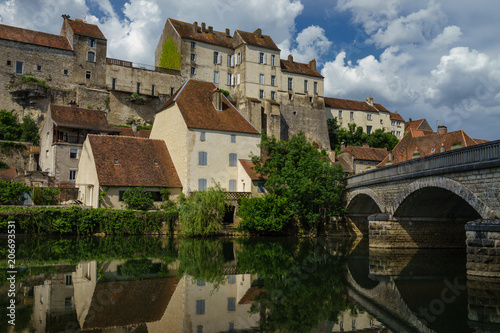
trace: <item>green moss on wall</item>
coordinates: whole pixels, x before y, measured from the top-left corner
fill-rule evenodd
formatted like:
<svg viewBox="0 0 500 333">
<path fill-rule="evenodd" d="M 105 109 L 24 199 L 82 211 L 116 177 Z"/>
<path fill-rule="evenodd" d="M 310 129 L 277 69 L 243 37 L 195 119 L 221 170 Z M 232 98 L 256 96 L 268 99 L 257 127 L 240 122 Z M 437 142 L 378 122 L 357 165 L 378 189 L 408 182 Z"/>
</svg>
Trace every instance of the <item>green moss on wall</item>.
<svg viewBox="0 0 500 333">
<path fill-rule="evenodd" d="M 172 38 L 168 37 L 167 38 L 162 48 L 162 52 L 160 60 L 160 67 L 168 69 L 180 70 L 181 57 L 177 47 Z"/>
</svg>

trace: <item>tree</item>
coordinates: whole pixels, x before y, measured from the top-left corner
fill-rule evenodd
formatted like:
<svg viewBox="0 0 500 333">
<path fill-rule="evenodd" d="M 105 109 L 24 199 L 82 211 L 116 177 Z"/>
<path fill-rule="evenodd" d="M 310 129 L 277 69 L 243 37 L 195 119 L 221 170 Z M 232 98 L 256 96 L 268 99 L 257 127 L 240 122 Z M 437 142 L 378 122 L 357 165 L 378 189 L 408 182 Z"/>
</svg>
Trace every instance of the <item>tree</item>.
<svg viewBox="0 0 500 333">
<path fill-rule="evenodd" d="M 17 205 L 20 203 L 23 193 L 32 191 L 30 187 L 24 184 L 17 182 L 12 182 L 12 183 L 4 181 L 0 179 L 0 205 Z"/>
<path fill-rule="evenodd" d="M 241 230 L 257 233 L 264 233 L 268 232 L 279 233 L 289 231 L 293 221 L 291 213 L 288 208 L 288 201 L 286 197 L 281 197 L 274 194 L 266 194 L 262 197 L 252 198 L 241 198 L 238 214 L 243 220 L 240 225 Z"/>
<path fill-rule="evenodd" d="M 336 118 L 332 118 L 327 120 L 327 126 L 329 135 L 330 145 L 331 149 L 336 151 L 338 150 L 339 152 L 341 142 L 339 139 L 340 124 L 339 126 Z"/>
<path fill-rule="evenodd" d="M 392 150 L 398 142 L 398 138 L 394 135 L 385 131 L 384 129 L 378 129 L 369 135 L 363 132 L 363 128 L 353 123 L 348 124 L 348 129 L 342 128 L 337 124 L 336 118 L 327 120 L 331 147 L 332 151 L 334 149 L 338 154 L 340 151 L 340 145 L 343 141 L 347 145 L 356 146 L 360 146 L 364 143 L 368 143 L 373 148 L 385 148 L 389 150 Z"/>
<path fill-rule="evenodd" d="M 163 46 L 160 61 L 160 66 L 163 68 L 178 70 L 180 69 L 181 57 L 178 50 L 177 46 L 171 37 L 167 37 L 167 38 Z"/>
<path fill-rule="evenodd" d="M 39 140 L 39 136 L 38 127 L 36 123 L 31 116 L 32 115 L 27 115 L 22 118 L 22 122 L 20 125 L 21 131 L 21 135 L 20 139 L 26 142 L 30 142 L 36 145 L 38 144 Z"/>
<path fill-rule="evenodd" d="M 320 151 L 307 141 L 303 132 L 291 137 L 289 141 L 281 141 L 263 134 L 260 146 L 267 159 L 257 156 L 252 157 L 256 172 L 266 179 L 265 187 L 271 193 L 287 199 L 289 211 L 301 228 L 314 231 L 323 226 L 331 216 L 343 214 L 344 210 L 341 200 L 341 196 L 344 190 L 343 181 L 344 175 L 341 167 L 332 165 L 325 151 Z"/>
<path fill-rule="evenodd" d="M 340 142 L 344 142 L 347 145 L 357 146 L 361 146 L 366 140 L 368 136 L 367 134 L 363 132 L 363 128 L 360 126 L 356 126 L 355 122 L 350 124 L 348 124 L 348 130 L 346 130 L 342 128 L 339 130 L 339 136 L 338 134 L 339 140 Z"/>
<path fill-rule="evenodd" d="M 17 121 L 17 117 L 14 113 L 14 111 L 9 111 L 2 109 L 0 112 L 0 140 L 18 140 L 21 135 L 21 129 Z"/>
<path fill-rule="evenodd" d="M 376 129 L 372 134 L 367 137 L 367 143 L 371 146 L 369 147 L 378 148 L 385 148 L 388 150 L 393 150 L 393 149 L 399 141 L 397 137 L 391 133 L 385 132 L 385 130 L 383 129 Z"/>
<path fill-rule="evenodd" d="M 139 187 L 128 188 L 123 194 L 123 202 L 127 209 L 134 210 L 141 210 L 145 211 L 153 208 L 154 198 L 153 200 L 151 192 L 144 191 L 144 187 L 141 186 Z"/>
</svg>

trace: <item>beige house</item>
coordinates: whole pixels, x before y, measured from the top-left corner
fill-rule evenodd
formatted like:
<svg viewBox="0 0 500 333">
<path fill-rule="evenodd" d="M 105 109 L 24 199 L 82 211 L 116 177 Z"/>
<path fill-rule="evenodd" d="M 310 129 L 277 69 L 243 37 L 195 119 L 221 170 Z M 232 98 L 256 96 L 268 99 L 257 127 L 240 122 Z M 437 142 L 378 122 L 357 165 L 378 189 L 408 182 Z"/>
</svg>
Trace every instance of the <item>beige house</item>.
<svg viewBox="0 0 500 333">
<path fill-rule="evenodd" d="M 79 198 L 86 206 L 121 208 L 123 193 L 129 188 L 142 186 L 152 193 L 156 207 L 162 202 L 160 191 L 165 188 L 169 188 L 174 199 L 181 191 L 182 186 L 171 158 L 164 141 L 157 140 L 123 136 L 89 135 L 83 146 L 79 167 L 79 172 L 76 179 L 76 184 L 79 189 Z"/>
<path fill-rule="evenodd" d="M 118 134 L 121 129 L 108 125 L 105 112 L 97 110 L 80 108 L 72 106 L 63 106 L 50 104 L 46 118 L 40 134 L 40 153 L 39 162 L 40 168 L 51 176 L 55 178 L 56 182 L 63 183 L 74 183 L 76 179 L 83 144 L 88 134 Z"/>
<path fill-rule="evenodd" d="M 193 80 L 188 80 L 170 100 L 160 109 L 156 115 L 150 138 L 164 140 L 172 157 L 173 163 L 181 181 L 184 193 L 209 188 L 214 180 L 230 192 L 249 192 L 250 184 L 239 181 L 238 159 L 247 159 L 251 155 L 257 155 L 261 153 L 257 145 L 260 143 L 260 133 L 226 98 L 222 93 L 213 83 Z"/>
<path fill-rule="evenodd" d="M 261 196 L 266 192 L 265 187 L 265 180 L 258 174 L 257 174 L 253 168 L 255 166 L 251 160 L 243 159 L 238 160 L 238 170 L 239 180 L 243 185 L 243 191 L 249 190 L 247 187 L 250 183 L 250 187 L 249 191 L 252 197 L 257 197 Z"/>
<path fill-rule="evenodd" d="M 391 133 L 397 137 L 400 141 L 402 139 L 404 135 L 406 130 L 405 127 L 405 121 L 403 117 L 396 111 L 390 113 L 391 127 Z"/>
<path fill-rule="evenodd" d="M 336 118 L 338 125 L 342 128 L 348 129 L 350 124 L 355 123 L 357 127 L 359 126 L 363 128 L 363 132 L 370 134 L 378 129 L 384 129 L 387 133 L 392 130 L 391 125 L 390 112 L 380 104 L 373 103 L 373 97 L 367 97 L 366 101 L 358 101 L 335 98 L 325 98 L 326 116 L 327 119 L 332 119 Z"/>
</svg>

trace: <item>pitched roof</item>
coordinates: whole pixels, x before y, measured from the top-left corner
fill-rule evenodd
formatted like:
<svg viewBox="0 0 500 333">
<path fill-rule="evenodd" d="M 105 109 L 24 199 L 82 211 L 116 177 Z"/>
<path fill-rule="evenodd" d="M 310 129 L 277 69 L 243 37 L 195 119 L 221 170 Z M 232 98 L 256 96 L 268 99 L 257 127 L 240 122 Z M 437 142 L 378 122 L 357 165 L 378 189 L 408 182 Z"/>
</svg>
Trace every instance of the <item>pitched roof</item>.
<svg viewBox="0 0 500 333">
<path fill-rule="evenodd" d="M 416 120 L 412 120 L 410 117 L 408 122 L 405 122 L 405 131 L 408 132 L 410 131 L 408 130 L 420 130 L 433 131 L 429 124 L 428 123 L 425 118 L 420 119 Z"/>
<path fill-rule="evenodd" d="M 175 103 L 178 107 L 188 128 L 202 129 L 255 134 L 259 134 L 259 131 L 223 96 L 222 100 L 223 104 L 223 110 L 218 112 L 212 102 L 212 95 L 217 88 L 213 83 L 209 82 L 193 80 L 189 80 L 160 108 L 160 112 Z"/>
<path fill-rule="evenodd" d="M 95 162 L 98 178 L 100 185 L 125 186 L 166 187 L 182 187 L 181 183 L 167 148 L 163 140 L 157 140 L 123 136 L 95 135 L 88 135 L 87 138 L 91 146 Z"/>
<path fill-rule="evenodd" d="M 289 60 L 280 59 L 280 62 L 281 68 L 283 72 L 287 72 L 305 75 L 323 78 L 323 76 L 317 71 L 310 68 L 308 64 L 288 61 Z"/>
<path fill-rule="evenodd" d="M 351 155 L 356 160 L 361 160 L 379 162 L 383 160 L 388 154 L 387 148 L 375 148 L 355 146 L 347 146 L 344 151 L 341 152 L 341 154 L 345 152 Z"/>
<path fill-rule="evenodd" d="M 391 112 L 390 114 L 390 118 L 391 120 L 395 120 L 405 122 L 404 118 L 398 113 L 397 112 L 396 110 L 395 112 Z"/>
<path fill-rule="evenodd" d="M 410 129 L 404 137 L 398 143 L 393 150 L 393 164 L 411 160 L 417 147 L 421 158 L 440 152 L 441 145 L 444 144 L 445 148 L 445 151 L 450 151 L 455 143 L 460 143 L 462 147 L 466 147 L 475 145 L 480 143 L 461 130 L 440 134 L 435 132 Z M 378 167 L 385 166 L 388 159 L 388 155 L 378 166 Z"/>
<path fill-rule="evenodd" d="M 66 50 L 72 50 L 71 46 L 66 37 L 46 33 L 42 32 L 19 28 L 6 25 L 0 24 L 0 39 L 10 40 L 30 44 Z"/>
<path fill-rule="evenodd" d="M 263 287 L 257 286 L 251 286 L 239 301 L 238 304 L 249 304 L 255 301 L 255 298 L 261 294 L 267 292 L 267 289 Z"/>
<path fill-rule="evenodd" d="M 151 130 L 138 130 L 134 133 L 132 129 L 133 128 L 123 127 L 117 127 L 117 131 L 118 129 L 120 131 L 120 135 L 125 136 L 138 137 L 145 138 L 149 138 L 150 136 Z"/>
<path fill-rule="evenodd" d="M 256 172 L 253 168 L 254 167 L 254 163 L 250 160 L 248 160 L 240 159 L 239 161 L 243 168 L 253 182 L 254 181 L 263 180 L 263 178 L 258 174 Z"/>
<path fill-rule="evenodd" d="M 73 33 L 94 38 L 106 40 L 105 36 L 103 34 L 97 25 L 87 23 L 79 19 L 74 20 L 68 19 L 67 20 L 67 21 L 73 32 Z"/>
<path fill-rule="evenodd" d="M 181 38 L 186 38 L 207 43 L 225 47 L 232 48 L 232 36 L 226 36 L 226 34 L 222 32 L 214 31 L 212 33 L 206 32 L 202 32 L 200 27 L 195 31 L 194 24 L 183 22 L 170 18 L 168 19 Z"/>
<path fill-rule="evenodd" d="M 179 281 L 177 277 L 172 278 L 143 280 L 141 281 L 118 281 L 102 283 L 97 283 L 91 301 L 90 308 L 94 308 L 98 307 L 101 311 L 94 311 L 84 319 L 82 330 L 135 325 L 159 321 L 167 308 Z M 105 293 L 110 301 L 102 302 L 102 295 Z"/>
<path fill-rule="evenodd" d="M 17 176 L 17 168 L 12 166 L 7 169 L 3 170 L 0 170 L 0 179 L 5 181 L 8 182 L 9 182 Z"/>
<path fill-rule="evenodd" d="M 244 43 L 251 45 L 265 48 L 273 50 L 280 51 L 280 50 L 276 45 L 271 37 L 267 35 L 262 35 L 261 33 L 257 34 L 257 30 L 254 32 L 247 32 L 240 30 L 236 30 L 235 33 L 239 35 Z"/>
<path fill-rule="evenodd" d="M 324 99 L 326 108 L 327 107 L 341 109 L 354 110 L 361 111 L 386 112 L 390 112 L 380 104 L 374 103 L 371 105 L 365 101 L 356 101 L 352 100 L 335 98 L 325 97 Z"/>
<path fill-rule="evenodd" d="M 51 118 L 57 126 L 97 130 L 104 132 L 120 132 L 115 127 L 108 125 L 105 112 L 92 109 L 86 109 L 73 106 L 63 106 L 51 104 L 50 105 Z"/>
</svg>

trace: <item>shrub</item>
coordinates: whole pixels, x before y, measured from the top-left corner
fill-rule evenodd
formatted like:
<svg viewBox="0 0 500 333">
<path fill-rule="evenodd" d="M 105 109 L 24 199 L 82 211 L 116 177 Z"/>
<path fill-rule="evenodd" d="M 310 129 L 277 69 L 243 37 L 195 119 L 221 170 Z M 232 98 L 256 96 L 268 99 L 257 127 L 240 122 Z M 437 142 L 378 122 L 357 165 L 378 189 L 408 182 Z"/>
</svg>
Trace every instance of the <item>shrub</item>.
<svg viewBox="0 0 500 333">
<path fill-rule="evenodd" d="M 4 170 L 9 169 L 9 165 L 8 165 L 5 163 L 1 161 L 0 162 L 0 170 Z"/>
<path fill-rule="evenodd" d="M 140 210 L 145 211 L 154 208 L 154 200 L 150 192 L 144 191 L 144 187 L 140 186 L 140 187 L 129 188 L 124 192 L 123 197 L 124 204 L 127 209 L 134 210 Z"/>
<path fill-rule="evenodd" d="M 20 203 L 23 193 L 27 192 L 31 192 L 31 188 L 21 183 L 15 182 L 10 183 L 2 180 L 0 180 L 0 205 L 17 205 Z"/>
<path fill-rule="evenodd" d="M 274 194 L 267 194 L 260 198 L 241 198 L 238 214 L 243 220 L 241 223 L 240 228 L 245 231 L 259 233 L 267 232 L 274 233 L 280 233 L 285 232 L 291 228 L 293 224 L 293 217 L 288 207 L 289 203 L 287 197 L 280 197 Z"/>
<path fill-rule="evenodd" d="M 52 188 L 44 187 L 46 188 L 35 187 L 32 192 L 31 197 L 35 205 L 54 205 L 58 204 L 58 197 L 60 192 L 60 188 Z"/>
</svg>

